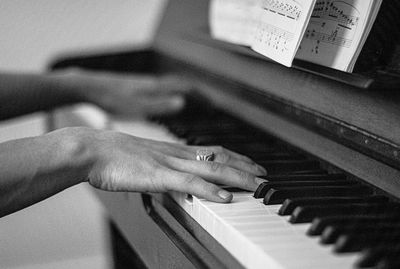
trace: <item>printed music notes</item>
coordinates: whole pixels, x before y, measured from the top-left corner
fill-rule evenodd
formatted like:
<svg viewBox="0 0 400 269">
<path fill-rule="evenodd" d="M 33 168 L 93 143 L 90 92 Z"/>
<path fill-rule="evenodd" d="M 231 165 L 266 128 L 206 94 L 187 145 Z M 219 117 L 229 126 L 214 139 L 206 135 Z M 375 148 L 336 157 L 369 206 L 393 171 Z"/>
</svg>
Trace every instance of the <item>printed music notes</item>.
<svg viewBox="0 0 400 269">
<path fill-rule="evenodd" d="M 256 28 L 255 35 L 252 45 L 251 44 L 252 49 L 282 64 L 290 67 L 305 30 L 305 26 L 308 23 L 315 0 L 263 0 L 259 6 L 257 11 L 258 15 L 258 23 Z"/>
<path fill-rule="evenodd" d="M 324 0 L 318 0 L 315 6 L 308 26 L 295 58 L 306 60 L 315 63 L 332 67 L 333 68 L 346 71 L 352 71 L 355 62 L 353 63 L 353 55 L 356 55 L 361 40 L 367 19 L 366 15 L 370 9 L 372 1 L 360 0 L 335 1 Z"/>
<path fill-rule="evenodd" d="M 359 54 L 378 13 L 382 0 L 212 0 L 210 7 L 210 23 L 212 36 L 219 39 L 237 44 L 249 46 L 254 50 L 267 57 L 287 66 L 291 66 L 294 58 L 300 59 L 344 71 L 351 72 Z"/>
</svg>

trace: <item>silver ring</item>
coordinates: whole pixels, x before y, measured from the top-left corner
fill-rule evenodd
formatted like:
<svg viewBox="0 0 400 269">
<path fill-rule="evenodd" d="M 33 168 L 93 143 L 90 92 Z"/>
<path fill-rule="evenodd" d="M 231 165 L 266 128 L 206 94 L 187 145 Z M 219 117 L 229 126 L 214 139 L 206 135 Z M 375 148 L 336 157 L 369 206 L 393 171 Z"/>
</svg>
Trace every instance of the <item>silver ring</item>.
<svg viewBox="0 0 400 269">
<path fill-rule="evenodd" d="M 201 161 L 213 161 L 215 156 L 214 152 L 211 151 L 206 149 L 201 149 L 196 151 L 196 160 Z"/>
</svg>

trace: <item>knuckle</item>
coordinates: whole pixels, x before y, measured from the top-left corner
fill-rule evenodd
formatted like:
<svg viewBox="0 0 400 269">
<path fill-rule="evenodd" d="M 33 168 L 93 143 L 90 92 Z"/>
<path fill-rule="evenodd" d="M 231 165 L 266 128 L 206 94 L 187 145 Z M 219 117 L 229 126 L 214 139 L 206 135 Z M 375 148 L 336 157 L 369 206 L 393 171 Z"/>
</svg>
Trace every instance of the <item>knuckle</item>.
<svg viewBox="0 0 400 269">
<path fill-rule="evenodd" d="M 221 160 L 219 161 L 223 163 L 227 163 L 231 160 L 231 156 L 228 154 L 223 152 L 221 153 L 220 153 L 217 155 L 219 160 Z"/>
<path fill-rule="evenodd" d="M 249 173 L 241 170 L 237 170 L 237 174 L 240 179 L 245 182 L 249 181 L 254 177 Z"/>
<path fill-rule="evenodd" d="M 183 180 L 186 185 L 187 183 L 187 186 L 191 186 L 192 184 L 196 184 L 197 181 L 198 183 L 198 177 L 194 175 L 190 174 L 188 174 L 184 176 Z"/>
<path fill-rule="evenodd" d="M 219 163 L 215 162 L 210 162 L 209 164 L 209 168 L 211 172 L 215 172 L 221 170 L 222 168 L 222 167 Z"/>
</svg>

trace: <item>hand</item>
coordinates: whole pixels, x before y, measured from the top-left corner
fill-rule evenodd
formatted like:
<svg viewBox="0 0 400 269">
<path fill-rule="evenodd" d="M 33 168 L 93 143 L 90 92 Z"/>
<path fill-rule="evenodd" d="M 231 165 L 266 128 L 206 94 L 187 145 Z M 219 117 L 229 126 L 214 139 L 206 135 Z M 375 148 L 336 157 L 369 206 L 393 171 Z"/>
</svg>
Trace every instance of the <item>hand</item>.
<svg viewBox="0 0 400 269">
<path fill-rule="evenodd" d="M 66 71 L 62 71 L 62 76 L 67 79 L 72 88 L 81 99 L 94 104 L 111 113 L 119 116 L 140 117 L 152 116 L 169 114 L 177 112 L 184 107 L 184 96 L 191 88 L 190 84 L 179 77 L 172 75 L 159 76 L 126 74 L 95 71 L 89 71 L 77 69 L 70 69 Z"/>
<path fill-rule="evenodd" d="M 91 185 L 102 190 L 113 191 L 148 192 L 158 192 L 175 191 L 187 193 L 216 202 L 228 202 L 232 200 L 232 195 L 215 184 L 221 184 L 253 191 L 264 181 L 255 175 L 266 175 L 265 169 L 256 164 L 248 158 L 220 147 L 206 147 L 216 153 L 214 162 L 195 161 L 196 150 L 205 147 L 200 147 L 161 142 L 135 137 L 125 134 L 112 131 L 102 131 L 83 128 L 67 128 L 55 132 L 69 132 L 69 137 L 73 136 L 83 150 L 77 152 L 90 152 L 94 157 L 88 173 L 87 180 Z"/>
</svg>

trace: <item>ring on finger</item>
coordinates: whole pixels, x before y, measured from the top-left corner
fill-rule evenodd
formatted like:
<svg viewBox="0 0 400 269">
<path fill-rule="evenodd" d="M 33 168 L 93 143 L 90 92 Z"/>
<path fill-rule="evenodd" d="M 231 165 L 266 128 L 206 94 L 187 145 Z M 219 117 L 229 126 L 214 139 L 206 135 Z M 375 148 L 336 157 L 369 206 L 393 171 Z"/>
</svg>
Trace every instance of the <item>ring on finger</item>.
<svg viewBox="0 0 400 269">
<path fill-rule="evenodd" d="M 201 161 L 213 161 L 215 157 L 215 153 L 213 151 L 206 149 L 200 149 L 196 151 L 196 160 Z"/>
</svg>

